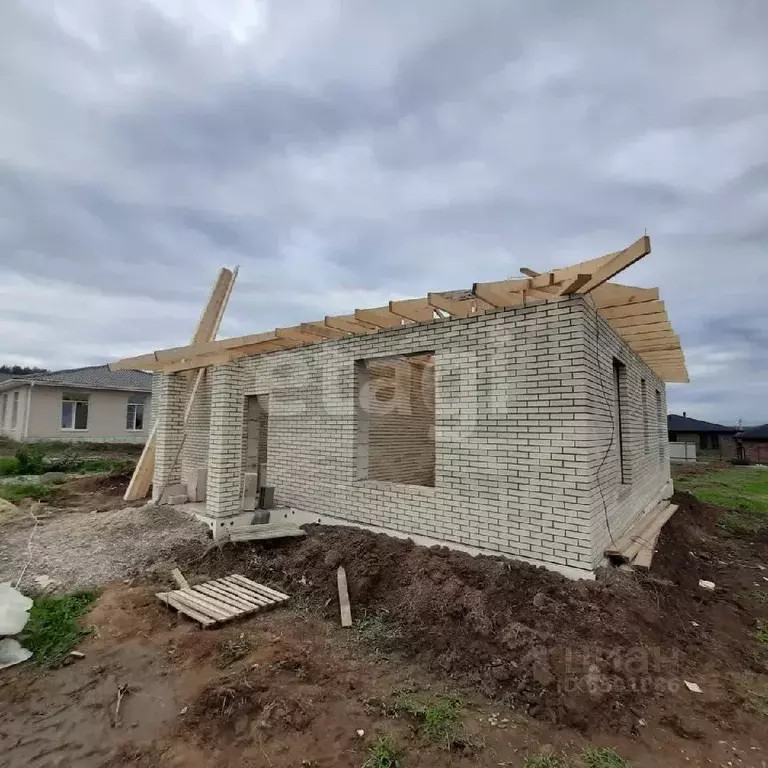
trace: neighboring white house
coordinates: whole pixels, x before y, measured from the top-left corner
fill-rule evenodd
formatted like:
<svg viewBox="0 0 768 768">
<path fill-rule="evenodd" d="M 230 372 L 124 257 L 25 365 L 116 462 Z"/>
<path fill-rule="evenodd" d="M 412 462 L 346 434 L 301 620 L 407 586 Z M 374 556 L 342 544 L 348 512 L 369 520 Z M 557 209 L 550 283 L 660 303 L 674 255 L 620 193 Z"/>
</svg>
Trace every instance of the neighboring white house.
<svg viewBox="0 0 768 768">
<path fill-rule="evenodd" d="M 144 443 L 147 439 L 151 404 L 151 375 L 140 371 L 111 371 L 107 365 L 103 365 L 9 378 L 0 382 L 0 435 L 19 441 L 44 441 L 52 440 Z"/>
</svg>

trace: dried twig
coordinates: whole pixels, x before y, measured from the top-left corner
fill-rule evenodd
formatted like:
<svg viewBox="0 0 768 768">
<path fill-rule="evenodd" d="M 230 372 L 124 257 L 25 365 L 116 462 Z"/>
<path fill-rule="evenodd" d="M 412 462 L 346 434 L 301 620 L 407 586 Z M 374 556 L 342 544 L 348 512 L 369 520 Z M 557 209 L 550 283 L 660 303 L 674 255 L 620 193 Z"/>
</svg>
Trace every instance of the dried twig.
<svg viewBox="0 0 768 768">
<path fill-rule="evenodd" d="M 117 692 L 117 696 L 115 709 L 114 722 L 116 726 L 119 721 L 119 714 L 121 702 L 124 697 L 129 691 L 128 685 L 124 683 L 118 686 Z"/>
<path fill-rule="evenodd" d="M 37 529 L 40 524 L 40 521 L 29 508 L 27 512 L 33 519 L 35 523 L 29 538 L 27 545 L 27 551 L 28 557 L 18 578 L 15 585 L 17 590 L 25 573 L 33 558 L 32 551 L 32 542 Z"/>
</svg>

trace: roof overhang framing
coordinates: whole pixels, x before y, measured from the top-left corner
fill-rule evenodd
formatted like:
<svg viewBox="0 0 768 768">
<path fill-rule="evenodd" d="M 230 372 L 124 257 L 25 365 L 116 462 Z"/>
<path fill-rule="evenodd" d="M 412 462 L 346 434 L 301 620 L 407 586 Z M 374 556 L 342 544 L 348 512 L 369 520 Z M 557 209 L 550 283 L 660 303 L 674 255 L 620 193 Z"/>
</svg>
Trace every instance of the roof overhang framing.
<svg viewBox="0 0 768 768">
<path fill-rule="evenodd" d="M 688 382 L 688 376 L 680 340 L 674 333 L 657 288 L 641 288 L 607 282 L 650 252 L 650 239 L 644 235 L 626 249 L 578 264 L 541 273 L 526 267 L 521 270 L 524 278 L 474 284 L 471 291 L 431 293 L 422 298 L 394 301 L 380 307 L 355 310 L 353 314 L 333 316 L 263 333 L 187 345 L 120 360 L 111 364 L 112 370 L 139 369 L 172 372 L 192 370 L 231 362 L 241 358 L 310 345 L 359 334 L 371 334 L 405 327 L 418 323 L 443 322 L 456 318 L 582 295 L 636 354 L 644 360 L 661 379 L 670 382 Z"/>
</svg>

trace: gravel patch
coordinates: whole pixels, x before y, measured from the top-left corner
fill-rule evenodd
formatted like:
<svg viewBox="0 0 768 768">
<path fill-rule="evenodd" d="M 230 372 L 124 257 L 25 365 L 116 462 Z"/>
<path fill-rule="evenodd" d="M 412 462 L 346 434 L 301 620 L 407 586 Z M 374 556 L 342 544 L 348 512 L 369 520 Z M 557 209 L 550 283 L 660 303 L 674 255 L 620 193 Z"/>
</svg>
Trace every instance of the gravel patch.
<svg viewBox="0 0 768 768">
<path fill-rule="evenodd" d="M 21 590 L 68 592 L 73 590 L 99 587 L 111 581 L 128 579 L 143 573 L 173 567 L 175 553 L 210 542 L 207 528 L 174 507 L 149 505 L 100 512 L 72 512 L 41 519 L 33 534 L 34 523 L 31 518 L 9 520 L 0 529 L 0 582 L 11 581 L 14 585 L 28 562 L 21 584 Z"/>
</svg>

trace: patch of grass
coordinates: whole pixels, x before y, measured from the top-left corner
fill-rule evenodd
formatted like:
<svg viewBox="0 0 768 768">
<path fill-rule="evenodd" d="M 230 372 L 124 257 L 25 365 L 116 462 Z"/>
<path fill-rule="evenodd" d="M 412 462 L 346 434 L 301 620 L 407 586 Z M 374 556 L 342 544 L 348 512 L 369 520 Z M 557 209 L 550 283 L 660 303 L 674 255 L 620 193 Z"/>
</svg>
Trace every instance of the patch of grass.
<svg viewBox="0 0 768 768">
<path fill-rule="evenodd" d="M 565 758 L 557 756 L 543 755 L 536 755 L 525 759 L 522 764 L 522 768 L 569 768 L 569 765 Z"/>
<path fill-rule="evenodd" d="M 38 483 L 9 483 L 0 485 L 0 497 L 11 502 L 16 502 L 26 498 L 30 498 L 40 500 L 48 500 L 53 490 L 53 485 Z"/>
<path fill-rule="evenodd" d="M 456 696 L 437 696 L 426 698 L 409 693 L 401 693 L 395 695 L 394 710 L 398 713 L 404 713 L 410 716 L 416 721 L 418 733 L 423 737 L 431 742 L 443 745 L 448 750 L 465 746 L 467 741 L 463 734 L 463 725 L 461 721 L 462 712 L 464 707 L 463 702 Z"/>
<path fill-rule="evenodd" d="M 393 649 L 397 642 L 402 636 L 402 631 L 390 618 L 387 610 L 382 610 L 370 613 L 364 611 L 355 625 L 355 631 L 358 639 L 378 653 L 382 653 Z"/>
<path fill-rule="evenodd" d="M 631 763 L 622 757 L 614 750 L 610 748 L 597 748 L 589 747 L 584 750 L 582 754 L 582 759 L 586 768 L 631 768 Z"/>
<path fill-rule="evenodd" d="M 746 596 L 752 601 L 763 605 L 768 604 L 768 588 L 764 587 L 756 587 L 748 591 Z"/>
<path fill-rule="evenodd" d="M 19 463 L 17 457 L 0 457 L 0 476 L 11 476 L 19 474 Z"/>
<path fill-rule="evenodd" d="M 756 467 L 736 467 L 709 473 L 679 477 L 675 482 L 678 487 L 692 492 L 699 498 L 707 502 L 735 510 L 747 510 L 768 513 L 768 470 Z"/>
<path fill-rule="evenodd" d="M 768 648 L 768 621 L 760 619 L 757 622 L 757 627 L 755 631 L 755 638 L 760 645 Z"/>
<path fill-rule="evenodd" d="M 136 462 L 130 459 L 88 459 L 80 462 L 79 465 L 75 471 L 91 474 L 107 473 L 112 471 L 133 468 Z"/>
<path fill-rule="evenodd" d="M 741 538 L 751 538 L 764 532 L 768 532 L 768 514 L 759 511 L 749 510 L 732 510 L 721 515 L 718 523 L 720 527 L 732 535 Z"/>
<path fill-rule="evenodd" d="M 42 664 L 54 665 L 66 657 L 81 638 L 88 634 L 89 630 L 81 628 L 78 619 L 88 613 L 91 605 L 97 596 L 95 592 L 81 591 L 70 595 L 42 597 L 34 601 L 29 620 L 21 636 L 21 643 L 33 652 L 35 661 Z"/>
<path fill-rule="evenodd" d="M 369 756 L 362 768 L 398 768 L 402 765 L 401 760 L 401 753 L 397 748 L 391 735 L 387 734 L 379 735 L 369 751 Z"/>
</svg>

